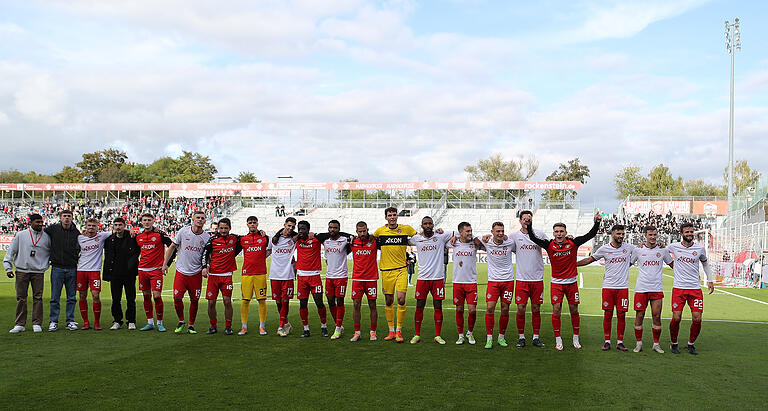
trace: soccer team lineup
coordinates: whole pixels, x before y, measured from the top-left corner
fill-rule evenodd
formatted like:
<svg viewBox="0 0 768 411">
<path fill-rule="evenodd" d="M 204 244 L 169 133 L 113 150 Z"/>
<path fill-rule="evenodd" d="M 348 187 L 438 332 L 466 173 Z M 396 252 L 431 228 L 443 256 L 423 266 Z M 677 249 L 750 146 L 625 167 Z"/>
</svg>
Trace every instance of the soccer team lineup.
<svg viewBox="0 0 768 411">
<path fill-rule="evenodd" d="M 596 237 L 602 218 L 597 212 L 590 231 L 570 234 L 562 222 L 550 227 L 536 226 L 531 210 L 518 212 L 519 231 L 505 231 L 505 221 L 494 222 L 491 227 L 473 227 L 470 222 L 462 222 L 456 227 L 435 227 L 431 217 L 422 217 L 420 227 L 398 224 L 398 209 L 388 206 L 378 224 L 361 221 L 344 231 L 336 219 L 320 229 L 294 217 L 286 217 L 283 229 L 271 234 L 260 230 L 257 216 L 247 217 L 248 234 L 231 234 L 232 223 L 228 217 L 213 222 L 216 230 L 208 233 L 206 212 L 191 212 L 191 224 L 177 231 L 173 238 L 154 227 L 155 217 L 149 213 L 141 215 L 139 232 L 129 230 L 121 217 L 114 218 L 110 226 L 99 232 L 99 220 L 86 219 L 81 232 L 73 224 L 71 210 L 60 211 L 60 222 L 44 227 L 42 215 L 31 214 L 29 229 L 17 232 L 2 263 L 9 278 L 25 276 L 35 292 L 32 320 L 34 332 L 42 332 L 42 274 L 53 264 L 51 275 L 52 292 L 50 332 L 58 331 L 58 303 L 54 317 L 54 297 L 75 282 L 82 327 L 67 312 L 66 330 L 102 330 L 101 281 L 110 281 L 113 321 L 110 330 L 166 331 L 163 285 L 172 278 L 174 307 L 177 318 L 174 334 L 196 334 L 199 299 L 207 299 L 208 328 L 198 332 L 211 335 L 219 333 L 218 295 L 224 306 L 224 335 L 248 335 L 251 301 L 258 302 L 259 335 L 318 337 L 310 328 L 310 297 L 320 321 L 320 336 L 332 340 L 409 342 L 414 345 L 426 340 L 443 346 L 447 343 L 442 334 L 444 299 L 451 298 L 458 335 L 454 345 L 476 345 L 477 300 L 485 298 L 485 350 L 495 347 L 581 349 L 578 268 L 598 261 L 604 264 L 601 302 L 604 338 L 602 350 L 643 351 L 644 319 L 650 307 L 654 353 L 698 354 L 695 344 L 702 328 L 704 301 L 700 272 L 702 267 L 710 295 L 714 290 L 713 274 L 704 245 L 694 242 L 694 224 L 684 222 L 680 227 L 680 241 L 668 245 L 657 242 L 658 228 L 648 225 L 641 230 L 645 240 L 637 247 L 624 241 L 626 227 L 618 223 L 609 228 L 610 241 L 582 259 L 578 254 L 579 247 Z M 551 326 L 555 341 L 543 341 L 541 334 L 545 289 L 545 254 L 551 267 L 550 288 Z M 240 332 L 233 330 L 233 274 L 241 271 Z M 412 247 L 418 263 L 415 287 L 416 307 L 407 307 L 406 298 L 410 284 L 408 252 Z M 478 295 L 478 256 L 485 253 L 488 280 L 485 295 Z M 379 294 L 383 294 L 388 335 L 377 335 Z M 434 336 L 421 335 L 428 299 L 432 302 Z M 17 324 L 10 333 L 21 333 L 27 329 L 18 320 L 27 316 L 26 301 L 17 300 Z M 354 330 L 344 332 L 345 297 L 351 297 Z M 636 313 L 630 324 L 635 336 L 635 346 L 625 346 L 626 316 L 631 309 Z M 691 323 L 687 339 L 679 340 L 682 316 L 687 305 Z M 301 328 L 290 323 L 291 299 L 298 298 Z M 664 266 L 673 270 L 672 295 L 664 294 Z M 134 300 L 141 295 L 146 322 L 137 325 Z M 267 330 L 267 310 L 279 312 L 277 331 Z M 446 296 L 447 266 L 446 252 L 452 256 L 451 295 Z M 638 268 L 634 295 L 630 295 L 630 265 Z M 517 336 L 509 339 L 510 307 L 514 311 Z M 76 265 L 76 271 L 56 268 L 67 257 Z M 403 323 L 412 315 L 413 335 L 404 336 Z M 667 324 L 662 324 L 662 307 L 667 304 L 673 313 Z M 570 330 L 563 329 L 563 308 L 570 319 Z M 573 341 L 568 345 L 562 339 L 568 330 Z M 121 303 L 124 298 L 128 304 L 124 317 Z M 363 322 L 363 311 L 368 311 L 369 317 Z M 242 264 L 238 268 L 238 257 L 242 252 Z"/>
</svg>

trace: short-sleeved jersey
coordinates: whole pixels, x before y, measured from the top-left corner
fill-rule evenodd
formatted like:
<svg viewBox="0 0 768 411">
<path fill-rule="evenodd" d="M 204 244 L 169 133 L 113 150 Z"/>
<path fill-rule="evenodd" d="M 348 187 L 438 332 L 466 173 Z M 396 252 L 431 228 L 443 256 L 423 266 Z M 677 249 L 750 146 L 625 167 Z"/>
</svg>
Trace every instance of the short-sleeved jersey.
<svg viewBox="0 0 768 411">
<path fill-rule="evenodd" d="M 141 271 L 153 271 L 162 268 L 164 263 L 165 247 L 170 245 L 172 241 L 165 233 L 154 230 L 148 231 L 143 231 L 136 236 L 136 241 L 140 249 L 140 258 L 138 268 Z"/>
<path fill-rule="evenodd" d="M 544 265 L 541 247 L 536 244 L 530 239 L 528 235 L 519 230 L 509 235 L 516 243 L 515 249 L 516 261 L 515 265 L 516 273 L 516 280 L 532 282 L 537 281 L 543 281 Z M 536 237 L 545 240 L 549 240 L 545 233 L 539 230 L 534 230 Z"/>
<path fill-rule="evenodd" d="M 230 275 L 237 270 L 236 256 L 241 251 L 240 240 L 239 236 L 231 234 L 226 236 L 214 235 L 211 237 L 206 245 L 202 263 L 204 266 L 208 266 L 209 273 L 212 275 Z"/>
<path fill-rule="evenodd" d="M 202 268 L 202 256 L 204 249 L 210 238 L 210 233 L 204 230 L 199 234 L 195 234 L 192 230 L 190 226 L 186 226 L 178 231 L 173 241 L 176 245 L 177 251 L 176 270 L 184 275 L 195 275 L 201 272 Z"/>
<path fill-rule="evenodd" d="M 410 238 L 409 243 L 416 247 L 418 266 L 417 280 L 440 280 L 444 278 L 443 268 L 444 264 L 444 252 L 446 243 L 453 237 L 453 232 L 446 232 L 439 234 L 435 232 L 431 237 L 418 234 Z"/>
<path fill-rule="evenodd" d="M 266 258 L 269 240 L 267 236 L 262 236 L 259 232 L 253 233 L 249 233 L 240 237 L 240 244 L 243 251 L 243 255 L 244 259 L 242 269 L 242 275 L 264 275 L 267 273 Z"/>
<path fill-rule="evenodd" d="M 108 232 L 100 232 L 92 237 L 88 237 L 82 234 L 78 235 L 78 241 L 80 248 L 80 255 L 78 260 L 77 269 L 79 271 L 101 271 L 102 265 L 102 259 L 105 240 L 112 234 Z"/>
<path fill-rule="evenodd" d="M 408 245 L 408 239 L 418 233 L 411 226 L 405 225 L 399 225 L 393 229 L 386 226 L 379 227 L 372 235 L 377 238 L 378 243 L 380 244 L 381 254 L 379 265 L 381 271 L 387 271 L 401 269 L 406 267 L 406 249 Z"/>
<path fill-rule="evenodd" d="M 603 288 L 610 289 L 623 289 L 629 287 L 629 269 L 631 257 L 635 247 L 632 245 L 624 242 L 616 249 L 610 242 L 603 245 L 595 252 L 591 256 L 597 260 L 605 259 L 605 271 L 604 275 Z"/>
<path fill-rule="evenodd" d="M 700 289 L 699 262 L 703 262 L 707 261 L 706 249 L 702 244 L 694 243 L 689 247 L 685 247 L 682 243 L 679 242 L 668 245 L 667 249 L 674 257 L 674 261 L 673 270 L 674 274 L 673 287 L 681 289 Z"/>
<path fill-rule="evenodd" d="M 476 268 L 477 256 L 477 250 L 473 241 L 468 243 L 464 243 L 459 240 L 453 246 L 449 243 L 445 244 L 453 251 L 453 260 L 452 283 L 461 284 L 477 284 L 477 272 Z"/>
<path fill-rule="evenodd" d="M 663 292 L 663 267 L 664 263 L 671 263 L 673 260 L 666 248 L 662 248 L 658 246 L 651 248 L 638 247 L 633 250 L 631 259 L 631 263 L 637 265 L 639 271 L 636 283 L 635 291 L 640 293 L 649 292 Z"/>
<path fill-rule="evenodd" d="M 514 271 L 512 261 L 512 254 L 515 250 L 516 245 L 514 239 L 510 238 L 497 245 L 491 237 L 488 242 L 483 243 L 487 251 L 488 281 L 502 282 L 511 281 L 515 279 Z"/>
<path fill-rule="evenodd" d="M 268 249 L 271 249 L 271 263 L 269 269 L 269 280 L 293 280 L 295 277 L 292 264 L 293 255 L 296 247 L 293 239 L 281 236 L 276 245 L 269 241 Z"/>
<path fill-rule="evenodd" d="M 322 242 L 324 250 L 324 255 L 327 262 L 326 271 L 326 278 L 348 278 L 347 249 L 347 245 L 349 241 L 348 237 L 341 235 L 336 239 L 324 236 L 316 235 Z"/>
<path fill-rule="evenodd" d="M 319 274 L 322 268 L 321 255 L 321 241 L 314 237 L 312 238 L 303 239 L 297 238 L 296 241 L 297 256 L 296 263 L 296 267 L 299 272 L 298 274 L 311 275 Z"/>
<path fill-rule="evenodd" d="M 377 253 L 377 239 L 371 237 L 366 241 L 356 238 L 350 243 L 350 247 L 353 257 L 353 280 L 368 281 L 374 281 L 378 280 Z"/>
</svg>

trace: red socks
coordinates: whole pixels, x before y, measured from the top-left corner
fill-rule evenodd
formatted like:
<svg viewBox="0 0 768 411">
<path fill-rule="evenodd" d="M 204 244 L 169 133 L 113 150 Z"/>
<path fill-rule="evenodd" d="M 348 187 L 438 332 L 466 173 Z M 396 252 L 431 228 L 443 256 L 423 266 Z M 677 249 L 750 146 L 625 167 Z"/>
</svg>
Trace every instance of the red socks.
<svg viewBox="0 0 768 411">
<path fill-rule="evenodd" d="M 376 332 L 377 326 L 377 319 L 374 319 L 374 321 L 372 321 L 370 327 L 370 331 L 375 332 Z"/>
<path fill-rule="evenodd" d="M 495 315 L 486 313 L 485 315 L 486 331 L 487 335 L 493 335 L 494 323 L 494 316 Z"/>
<path fill-rule="evenodd" d="M 321 324 L 325 325 L 327 322 L 327 310 L 325 306 L 322 306 L 324 307 L 318 309 L 318 313 L 320 318 Z"/>
<path fill-rule="evenodd" d="M 194 325 L 198 309 L 199 300 L 195 299 L 190 300 L 189 317 L 189 324 L 190 326 Z"/>
<path fill-rule="evenodd" d="M 335 306 L 335 309 L 332 310 L 335 311 L 335 323 L 337 327 L 341 327 L 342 326 L 345 313 L 345 307 L 343 306 Z"/>
<path fill-rule="evenodd" d="M 617 311 L 617 339 L 621 341 L 623 341 L 625 332 L 626 324 L 626 312 L 621 311 Z"/>
<path fill-rule="evenodd" d="M 463 334 L 464 332 L 464 320 L 463 313 L 457 310 L 456 313 L 456 318 L 457 330 L 459 334 Z"/>
<path fill-rule="evenodd" d="M 417 307 L 415 311 L 415 335 L 419 335 L 420 337 L 421 331 L 421 324 L 422 326 L 424 308 L 419 308 Z"/>
<path fill-rule="evenodd" d="M 289 303 L 286 299 L 286 301 L 282 301 L 280 304 L 280 316 L 279 327 L 282 328 L 288 321 Z"/>
<path fill-rule="evenodd" d="M 443 319 L 443 314 L 442 309 L 435 309 L 434 312 L 435 329 L 435 333 L 436 337 L 441 335 L 441 331 Z"/>
<path fill-rule="evenodd" d="M 509 322 L 509 314 L 500 314 L 500 319 L 499 323 L 500 327 L 499 334 L 505 335 L 506 334 L 506 330 Z"/>
<path fill-rule="evenodd" d="M 217 318 L 213 318 L 209 320 L 211 327 L 217 328 Z"/>
<path fill-rule="evenodd" d="M 232 324 L 232 319 L 225 319 L 225 327 L 227 328 L 231 328 Z"/>
<path fill-rule="evenodd" d="M 89 323 L 88 314 L 88 304 L 87 300 L 82 299 L 78 301 L 81 314 L 84 324 L 88 324 Z"/>
<path fill-rule="evenodd" d="M 612 317 L 613 313 L 612 309 L 611 311 L 606 310 L 605 312 L 604 310 L 604 317 L 603 322 L 604 336 L 606 341 L 610 341 L 611 339 L 611 333 Z"/>
<path fill-rule="evenodd" d="M 699 320 L 699 322 L 693 321 L 690 330 L 689 343 L 695 343 L 696 340 L 701 330 L 702 324 Z"/>
<path fill-rule="evenodd" d="M 467 331 L 469 332 L 473 332 L 475 323 L 476 321 L 476 312 L 470 312 L 468 315 L 468 324 Z"/>
<path fill-rule="evenodd" d="M 519 313 L 516 313 L 516 322 L 518 333 L 519 334 L 524 334 L 525 330 L 525 316 L 524 312 L 523 314 Z"/>
<path fill-rule="evenodd" d="M 672 344 L 677 344 L 678 340 L 678 337 L 680 321 L 676 321 L 673 317 L 673 319 L 671 319 L 669 329 L 670 327 L 670 340 Z"/>
<path fill-rule="evenodd" d="M 101 303 L 100 299 L 99 301 L 94 301 L 93 303 L 94 323 L 97 328 L 99 328 L 100 324 Z"/>
<path fill-rule="evenodd" d="M 337 306 L 333 305 L 331 306 L 329 306 L 331 315 L 333 319 L 334 323 L 336 323 L 337 315 Z"/>
<path fill-rule="evenodd" d="M 652 328 L 653 335 L 653 339 L 654 343 L 659 343 L 660 337 L 662 331 L 661 327 L 657 328 L 653 327 L 655 328 Z"/>
<path fill-rule="evenodd" d="M 578 313 L 574 315 L 571 315 L 571 321 L 573 330 L 573 334 L 574 336 L 578 336 L 580 332 L 580 316 Z"/>
<path fill-rule="evenodd" d="M 151 297 L 145 297 L 143 301 L 143 305 L 147 320 L 148 319 L 153 319 L 153 309 Z"/>
<path fill-rule="evenodd" d="M 354 323 L 354 329 L 355 333 L 360 333 L 361 325 L 360 323 Z"/>
<path fill-rule="evenodd" d="M 184 320 L 184 306 L 183 299 L 181 298 L 174 298 L 174 306 L 179 322 L 183 322 Z"/>
<path fill-rule="evenodd" d="M 535 312 L 537 313 L 532 313 L 532 319 L 533 333 L 537 335 L 541 334 L 540 333 L 541 323 L 541 316 L 540 312 Z"/>
<path fill-rule="evenodd" d="M 158 298 L 154 298 L 154 301 L 156 312 L 158 322 L 163 320 L 164 306 L 163 302 L 162 297 L 156 297 Z"/>
<path fill-rule="evenodd" d="M 637 327 L 637 325 L 634 329 L 636 340 L 637 342 L 641 342 L 642 341 L 643 329 L 642 327 Z M 654 328 L 654 334 L 656 330 Z"/>
<path fill-rule="evenodd" d="M 308 308 L 300 308 L 300 316 L 302 325 L 304 326 L 308 325 Z"/>
<path fill-rule="evenodd" d="M 555 337 L 560 337 L 561 335 L 561 315 L 558 315 L 552 314 L 552 325 Z"/>
</svg>

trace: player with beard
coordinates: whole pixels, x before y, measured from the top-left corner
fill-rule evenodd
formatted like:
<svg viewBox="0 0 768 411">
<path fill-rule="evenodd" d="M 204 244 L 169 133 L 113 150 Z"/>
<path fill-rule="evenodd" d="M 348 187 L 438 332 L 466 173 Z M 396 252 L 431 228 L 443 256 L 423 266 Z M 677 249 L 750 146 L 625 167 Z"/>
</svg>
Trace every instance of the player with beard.
<svg viewBox="0 0 768 411">
<path fill-rule="evenodd" d="M 356 224 L 356 231 L 357 237 L 348 243 L 347 247 L 353 256 L 353 264 L 352 287 L 354 334 L 350 341 L 355 343 L 361 339 L 361 310 L 363 295 L 367 298 L 370 311 L 370 341 L 377 340 L 376 332 L 378 315 L 376 303 L 378 275 L 377 258 L 378 240 L 370 234 L 366 223 L 361 221 Z"/>
<path fill-rule="evenodd" d="M 331 220 L 328 224 L 328 232 L 315 234 L 315 238 L 322 244 L 326 261 L 326 273 L 325 290 L 328 306 L 335 323 L 335 329 L 331 339 L 337 339 L 341 337 L 343 333 L 343 321 L 345 313 L 344 298 L 346 294 L 348 281 L 348 271 L 347 256 L 350 251 L 347 247 L 351 237 L 348 233 L 340 232 L 340 224 L 338 220 Z"/>
<path fill-rule="evenodd" d="M 140 331 L 149 331 L 155 328 L 153 309 L 153 301 L 157 314 L 157 331 L 166 332 L 163 322 L 164 304 L 162 298 L 162 294 L 164 274 L 162 268 L 165 263 L 164 259 L 166 246 L 170 246 L 173 241 L 164 233 L 154 228 L 154 216 L 148 212 L 141 216 L 142 232 L 135 237 L 140 249 L 140 257 L 138 269 L 139 273 L 139 288 L 143 295 L 143 302 L 147 323 Z"/>
<path fill-rule="evenodd" d="M 266 276 L 267 272 L 266 259 L 272 253 L 268 246 L 269 239 L 263 231 L 258 230 L 258 218 L 250 215 L 246 220 L 249 231 L 246 235 L 239 237 L 244 259 L 241 274 L 241 291 L 242 295 L 241 310 L 241 329 L 237 335 L 246 335 L 250 301 L 253 297 L 254 291 L 259 305 L 259 317 L 260 321 L 259 330 L 259 335 L 266 335 L 267 299 L 267 281 Z"/>
<path fill-rule="evenodd" d="M 533 333 L 532 340 L 532 345 L 542 349 L 545 345 L 540 341 L 539 336 L 541 324 L 541 315 L 540 310 L 543 303 L 544 285 L 543 279 L 544 267 L 541 247 L 530 240 L 528 233 L 527 226 L 532 219 L 533 213 L 528 210 L 522 210 L 519 216 L 521 229 L 511 234 L 511 238 L 515 241 L 516 268 L 515 301 L 517 305 L 516 320 L 519 337 L 516 347 L 523 348 L 526 344 L 525 332 L 526 312 L 527 303 L 530 298 L 531 304 L 532 328 Z M 542 231 L 536 231 L 535 236 L 548 241 L 547 237 Z"/>
<path fill-rule="evenodd" d="M 232 299 L 233 283 L 232 278 L 233 274 L 237 269 L 236 256 L 241 250 L 240 238 L 236 235 L 230 234 L 231 222 L 228 218 L 222 218 L 218 223 L 217 233 L 211 237 L 206 245 L 202 260 L 202 276 L 208 279 L 206 291 L 206 297 L 208 301 L 208 312 L 210 327 L 206 334 L 217 334 L 217 316 L 216 305 L 219 292 L 221 292 L 225 310 L 225 335 L 233 335 L 232 324 L 233 312 Z"/>
</svg>

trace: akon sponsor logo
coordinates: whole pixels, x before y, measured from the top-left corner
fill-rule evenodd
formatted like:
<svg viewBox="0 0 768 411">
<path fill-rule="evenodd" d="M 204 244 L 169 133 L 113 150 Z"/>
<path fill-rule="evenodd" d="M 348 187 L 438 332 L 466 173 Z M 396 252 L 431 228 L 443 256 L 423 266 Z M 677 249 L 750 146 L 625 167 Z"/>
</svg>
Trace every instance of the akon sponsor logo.
<svg viewBox="0 0 768 411">
<path fill-rule="evenodd" d="M 83 248 L 82 247 L 82 251 L 88 251 L 95 250 L 99 248 L 99 245 L 97 244 L 93 244 L 95 245 L 90 245 Z"/>
<path fill-rule="evenodd" d="M 524 244 L 519 246 L 519 248 L 522 250 L 536 250 L 536 249 L 538 246 L 530 244 Z"/>
<path fill-rule="evenodd" d="M 616 258 L 611 258 L 609 261 L 610 264 L 615 264 L 627 262 L 625 257 L 614 257 Z"/>
<path fill-rule="evenodd" d="M 326 247 L 326 253 L 342 253 L 342 248 L 334 247 Z"/>
<path fill-rule="evenodd" d="M 507 254 L 506 250 L 492 250 L 487 254 L 494 255 L 506 256 Z"/>
<path fill-rule="evenodd" d="M 571 250 L 567 250 L 569 251 L 560 251 L 553 253 L 553 257 L 559 257 L 571 255 Z"/>
<path fill-rule="evenodd" d="M 457 251 L 456 254 L 456 256 L 461 256 L 470 257 L 474 254 L 470 251 Z"/>
<path fill-rule="evenodd" d="M 645 267 L 648 266 L 661 266 L 660 261 L 656 260 L 648 260 L 650 261 L 646 261 L 641 265 Z"/>
<path fill-rule="evenodd" d="M 355 255 L 371 255 L 371 250 L 357 250 L 355 253 Z"/>
<path fill-rule="evenodd" d="M 385 239 L 384 244 L 387 245 L 403 245 L 404 243 L 404 239 L 399 237 L 389 237 Z"/>
<path fill-rule="evenodd" d="M 423 246 L 420 251 L 432 251 L 437 250 L 437 246 L 435 245 L 426 245 L 428 246 Z"/>
<path fill-rule="evenodd" d="M 252 246 L 245 249 L 247 250 L 245 251 L 250 252 L 257 252 L 262 250 L 262 246 Z"/>
<path fill-rule="evenodd" d="M 201 248 L 196 246 L 191 245 L 187 245 L 184 249 L 186 251 L 200 252 L 201 250 Z"/>
<path fill-rule="evenodd" d="M 681 256 L 677 258 L 677 261 L 690 263 L 694 263 L 696 261 L 695 259 L 690 257 Z"/>
<path fill-rule="evenodd" d="M 288 249 L 277 249 L 273 250 L 273 253 L 278 254 L 287 254 L 292 253 L 292 250 Z"/>
<path fill-rule="evenodd" d="M 155 244 L 145 244 L 141 246 L 141 249 L 145 250 L 154 249 L 156 247 Z"/>
<path fill-rule="evenodd" d="M 224 248 L 218 251 L 219 254 L 223 254 L 232 252 L 234 251 L 234 247 L 226 247 L 228 248 Z"/>
</svg>

